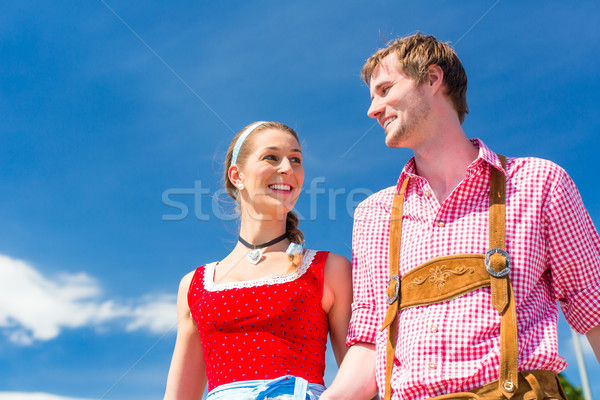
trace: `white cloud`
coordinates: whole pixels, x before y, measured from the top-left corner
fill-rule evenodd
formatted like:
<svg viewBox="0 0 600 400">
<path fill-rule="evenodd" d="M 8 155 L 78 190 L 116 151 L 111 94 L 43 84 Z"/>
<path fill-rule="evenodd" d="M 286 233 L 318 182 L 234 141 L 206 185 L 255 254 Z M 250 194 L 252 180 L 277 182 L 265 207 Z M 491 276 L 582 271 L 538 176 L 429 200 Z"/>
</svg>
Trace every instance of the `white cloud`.
<svg viewBox="0 0 600 400">
<path fill-rule="evenodd" d="M 175 327 L 176 318 L 176 295 L 159 295 L 152 299 L 146 298 L 144 304 L 131 309 L 130 314 L 132 321 L 127 324 L 126 329 L 130 331 L 142 329 L 147 329 L 152 332 L 157 333 L 162 333 Z"/>
<path fill-rule="evenodd" d="M 32 393 L 24 392 L 0 392 L 0 400 L 92 400 L 90 399 L 76 398 L 59 396 L 46 393 L 36 392 L 30 392 Z"/>
<path fill-rule="evenodd" d="M 100 327 L 108 323 L 121 323 L 127 331 L 146 330 L 155 333 L 162 333 L 173 327 L 176 321 L 176 296 L 162 294 L 131 300 L 125 305 L 113 300 L 102 299 L 102 291 L 97 281 L 85 273 L 71 274 L 60 274 L 52 278 L 44 276 L 32 266 L 21 260 L 17 260 L 0 254 L 0 327 L 12 342 L 28 346 L 36 340 L 49 340 L 58 336 L 63 329 L 90 326 Z"/>
</svg>

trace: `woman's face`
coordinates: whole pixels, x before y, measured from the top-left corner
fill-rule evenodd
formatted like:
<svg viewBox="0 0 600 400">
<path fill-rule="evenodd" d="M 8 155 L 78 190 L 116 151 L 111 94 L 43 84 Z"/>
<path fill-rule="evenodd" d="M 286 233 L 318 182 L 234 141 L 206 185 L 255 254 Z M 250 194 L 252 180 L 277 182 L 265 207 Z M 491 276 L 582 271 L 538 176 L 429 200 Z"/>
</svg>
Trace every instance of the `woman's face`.
<svg viewBox="0 0 600 400">
<path fill-rule="evenodd" d="M 265 214 L 276 215 L 284 219 L 287 213 L 292 210 L 298 198 L 304 179 L 301 150 L 298 141 L 290 133 L 276 129 L 269 129 L 257 132 L 251 136 L 250 149 L 250 155 L 240 169 L 240 177 L 244 186 L 240 198 L 242 209 L 253 211 L 258 215 Z"/>
</svg>

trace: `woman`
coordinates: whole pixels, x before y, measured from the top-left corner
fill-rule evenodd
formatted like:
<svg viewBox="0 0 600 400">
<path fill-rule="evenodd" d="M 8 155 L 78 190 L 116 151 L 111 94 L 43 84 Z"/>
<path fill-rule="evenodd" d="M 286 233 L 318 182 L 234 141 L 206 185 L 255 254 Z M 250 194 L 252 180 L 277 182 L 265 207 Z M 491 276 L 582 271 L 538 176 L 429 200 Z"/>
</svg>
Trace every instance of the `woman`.
<svg viewBox="0 0 600 400">
<path fill-rule="evenodd" d="M 302 187 L 304 176 L 299 140 L 294 130 L 279 122 L 255 122 L 239 132 L 230 144 L 226 158 L 225 183 L 228 194 L 238 203 L 241 219 L 239 240 L 232 252 L 222 260 L 200 267 L 181 280 L 178 297 L 178 334 L 168 378 L 165 400 L 200 399 L 208 382 L 209 399 L 317 399 L 324 389 L 323 380 L 326 341 L 328 330 L 338 366 L 346 352 L 345 339 L 349 323 L 352 294 L 350 265 L 346 258 L 326 252 L 302 249 L 303 235 L 298 228 L 298 219 L 292 211 Z"/>
</svg>

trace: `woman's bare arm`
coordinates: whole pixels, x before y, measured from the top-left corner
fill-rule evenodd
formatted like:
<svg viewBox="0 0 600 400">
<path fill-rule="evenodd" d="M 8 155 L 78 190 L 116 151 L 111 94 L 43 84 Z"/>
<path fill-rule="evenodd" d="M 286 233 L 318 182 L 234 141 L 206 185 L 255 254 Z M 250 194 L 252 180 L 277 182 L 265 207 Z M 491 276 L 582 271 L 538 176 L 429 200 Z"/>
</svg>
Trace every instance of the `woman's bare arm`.
<svg viewBox="0 0 600 400">
<path fill-rule="evenodd" d="M 194 272 L 191 272 L 182 279 L 179 287 L 177 305 L 177 315 L 178 321 L 176 342 L 168 376 L 166 389 L 164 400 L 201 400 L 207 381 L 206 374 L 206 368 L 200 338 L 195 323 L 191 317 L 187 299 L 187 294 Z"/>
</svg>

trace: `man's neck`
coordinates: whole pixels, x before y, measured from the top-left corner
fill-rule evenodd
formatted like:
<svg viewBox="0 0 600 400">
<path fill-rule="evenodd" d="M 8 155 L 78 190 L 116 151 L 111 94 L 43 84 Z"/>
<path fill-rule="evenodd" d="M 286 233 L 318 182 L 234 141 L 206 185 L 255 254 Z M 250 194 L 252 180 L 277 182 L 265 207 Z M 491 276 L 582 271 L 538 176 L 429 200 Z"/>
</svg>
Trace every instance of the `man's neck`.
<svg viewBox="0 0 600 400">
<path fill-rule="evenodd" d="M 478 150 L 470 141 L 460 128 L 460 132 L 455 132 L 454 134 L 442 135 L 435 140 L 427 143 L 415 150 L 415 165 L 417 174 L 427 180 L 439 203 L 442 204 L 455 188 L 465 177 L 467 167 L 478 157 Z"/>
</svg>

